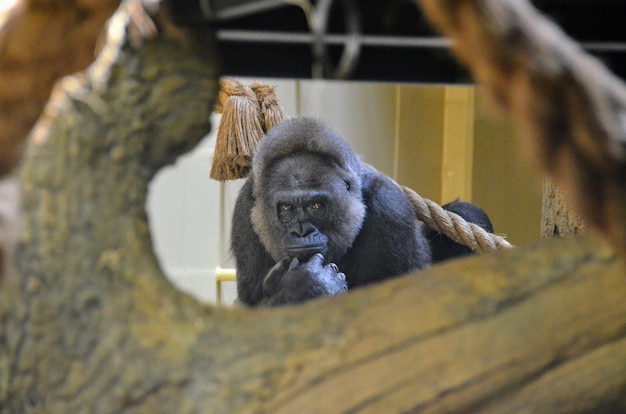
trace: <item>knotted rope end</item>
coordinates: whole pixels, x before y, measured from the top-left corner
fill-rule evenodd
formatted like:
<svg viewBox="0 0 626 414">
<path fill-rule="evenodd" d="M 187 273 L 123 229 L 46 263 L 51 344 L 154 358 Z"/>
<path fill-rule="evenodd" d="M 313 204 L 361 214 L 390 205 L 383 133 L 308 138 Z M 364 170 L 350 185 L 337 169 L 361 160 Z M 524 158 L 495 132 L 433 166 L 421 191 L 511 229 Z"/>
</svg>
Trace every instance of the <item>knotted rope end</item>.
<svg viewBox="0 0 626 414">
<path fill-rule="evenodd" d="M 215 111 L 223 115 L 217 131 L 217 137 L 210 177 L 218 181 L 232 180 L 246 177 L 249 173 L 254 155 L 261 140 L 267 131 L 285 118 L 283 109 L 280 105 L 275 94 L 275 87 L 258 82 L 254 82 L 251 86 L 247 86 L 236 80 L 226 78 L 221 80 L 219 93 Z"/>
</svg>

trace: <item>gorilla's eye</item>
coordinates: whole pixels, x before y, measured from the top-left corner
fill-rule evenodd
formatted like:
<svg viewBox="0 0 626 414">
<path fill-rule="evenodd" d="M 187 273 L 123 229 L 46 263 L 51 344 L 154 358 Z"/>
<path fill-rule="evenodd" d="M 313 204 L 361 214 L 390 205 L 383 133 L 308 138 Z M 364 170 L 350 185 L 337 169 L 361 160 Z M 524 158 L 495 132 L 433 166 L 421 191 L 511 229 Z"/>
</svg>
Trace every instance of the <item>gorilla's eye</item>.
<svg viewBox="0 0 626 414">
<path fill-rule="evenodd" d="M 349 192 L 351 188 L 350 182 L 346 181 L 345 182 L 346 188 Z"/>
<path fill-rule="evenodd" d="M 310 204 L 307 208 L 309 215 L 315 219 L 321 219 L 325 216 L 326 210 L 326 206 L 323 202 L 319 201 L 315 201 Z"/>
<path fill-rule="evenodd" d="M 278 216 L 280 220 L 284 222 L 289 221 L 294 217 L 295 213 L 295 209 L 294 205 L 286 203 L 279 203 L 278 206 Z"/>
</svg>

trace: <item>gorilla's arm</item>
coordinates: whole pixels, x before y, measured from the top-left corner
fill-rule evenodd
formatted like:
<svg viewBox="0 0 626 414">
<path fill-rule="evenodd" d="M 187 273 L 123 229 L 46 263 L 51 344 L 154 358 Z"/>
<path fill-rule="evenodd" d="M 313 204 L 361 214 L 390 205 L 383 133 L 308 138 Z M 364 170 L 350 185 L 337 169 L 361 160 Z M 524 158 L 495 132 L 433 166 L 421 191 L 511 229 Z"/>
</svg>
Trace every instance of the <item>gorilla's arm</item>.
<svg viewBox="0 0 626 414">
<path fill-rule="evenodd" d="M 270 269 L 274 266 L 275 262 L 266 250 L 257 234 L 254 230 L 251 219 L 251 211 L 254 204 L 254 199 L 252 191 L 253 186 L 252 179 L 248 179 L 240 191 L 236 202 L 232 221 L 231 242 L 231 250 L 235 256 L 237 272 L 237 281 L 238 297 L 241 302 L 252 306 L 260 304 L 264 298 L 263 287 L 263 280 Z"/>
<path fill-rule="evenodd" d="M 346 274 L 349 288 L 360 286 L 397 276 L 429 266 L 430 262 L 430 248 L 420 232 L 413 207 L 401 189 L 386 176 L 372 169 L 367 169 L 363 175 L 362 194 L 367 211 L 363 226 L 352 247 L 338 264 L 341 271 Z"/>
</svg>

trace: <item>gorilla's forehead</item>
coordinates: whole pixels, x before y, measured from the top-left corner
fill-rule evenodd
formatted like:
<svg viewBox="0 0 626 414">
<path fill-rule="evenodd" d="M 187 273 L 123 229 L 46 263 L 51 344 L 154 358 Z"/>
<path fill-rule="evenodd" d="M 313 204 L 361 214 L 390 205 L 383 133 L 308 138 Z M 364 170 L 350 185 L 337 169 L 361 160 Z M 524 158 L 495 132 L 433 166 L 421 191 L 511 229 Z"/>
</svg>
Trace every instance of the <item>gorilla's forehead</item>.
<svg viewBox="0 0 626 414">
<path fill-rule="evenodd" d="M 339 167 L 331 158 L 315 153 L 295 153 L 277 160 L 268 168 L 266 177 L 270 186 L 274 189 L 314 189 L 332 186 L 335 181 L 343 181 L 347 177 L 347 172 Z"/>
</svg>

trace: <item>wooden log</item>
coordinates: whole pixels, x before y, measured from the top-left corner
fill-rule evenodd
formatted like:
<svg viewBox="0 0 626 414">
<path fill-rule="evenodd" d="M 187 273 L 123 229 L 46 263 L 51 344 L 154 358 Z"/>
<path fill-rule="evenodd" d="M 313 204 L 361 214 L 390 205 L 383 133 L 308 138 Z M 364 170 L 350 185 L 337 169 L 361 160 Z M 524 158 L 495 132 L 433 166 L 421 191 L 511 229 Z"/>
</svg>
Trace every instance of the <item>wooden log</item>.
<svg viewBox="0 0 626 414">
<path fill-rule="evenodd" d="M 542 216 L 541 221 L 541 238 L 562 237 L 570 237 L 583 232 L 587 229 L 587 224 L 582 218 L 571 206 L 566 196 L 554 181 L 549 179 L 544 179 L 543 186 Z"/>
<path fill-rule="evenodd" d="M 557 413 L 612 412 L 626 409 L 626 265 L 604 243 L 589 237 L 547 241 L 503 253 L 462 260 L 338 297 L 281 309 L 222 309 L 205 306 L 173 288 L 161 272 L 152 250 L 144 206 L 149 181 L 156 171 L 193 146 L 208 129 L 208 117 L 216 91 L 216 67 L 210 39 L 199 48 L 185 36 L 165 33 L 135 49 L 117 31 L 90 72 L 90 78 L 65 80 L 48 117 L 51 123 L 36 133 L 23 168 L 24 225 L 14 262 L 19 274 L 0 289 L 0 413 L 43 412 L 208 413 L 377 412 L 533 412 L 538 406 Z M 127 10 L 120 10 L 111 24 L 121 30 L 132 20 Z"/>
</svg>

